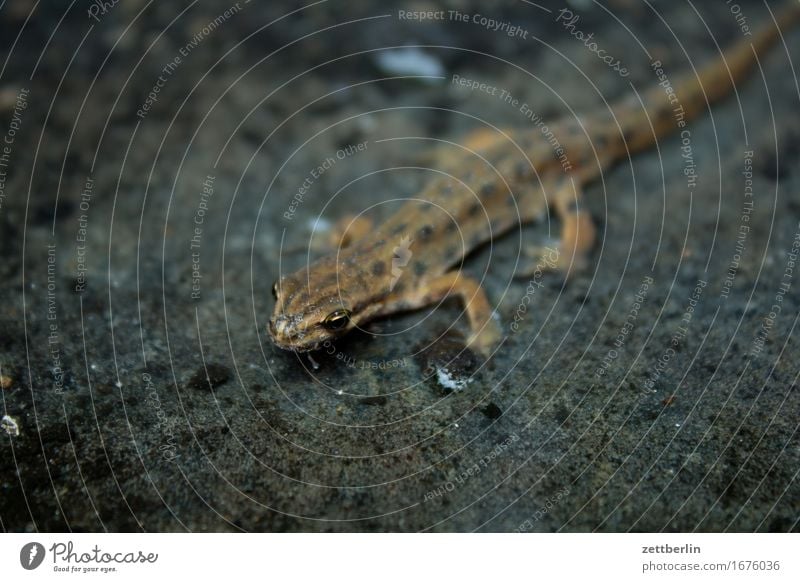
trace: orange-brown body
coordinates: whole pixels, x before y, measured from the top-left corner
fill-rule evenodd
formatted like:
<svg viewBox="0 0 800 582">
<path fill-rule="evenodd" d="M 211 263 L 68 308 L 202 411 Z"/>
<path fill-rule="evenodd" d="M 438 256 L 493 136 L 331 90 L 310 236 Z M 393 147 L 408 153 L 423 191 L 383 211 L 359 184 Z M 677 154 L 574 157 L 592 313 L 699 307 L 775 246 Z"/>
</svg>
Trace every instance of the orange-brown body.
<svg viewBox="0 0 800 582">
<path fill-rule="evenodd" d="M 269 327 L 274 342 L 282 348 L 300 351 L 318 348 L 322 343 L 375 318 L 436 303 L 451 294 L 461 298 L 472 329 L 467 344 L 487 356 L 502 337 L 488 299 L 476 281 L 453 269 L 467 253 L 519 224 L 540 218 L 552 207 L 562 224 L 558 249 L 547 251 L 547 265 L 568 275 L 584 265 L 595 240 L 595 226 L 582 201 L 582 187 L 617 160 L 653 145 L 658 138 L 676 130 L 675 101 L 671 102 L 662 87 L 656 86 L 639 98 L 633 97 L 602 113 L 550 124 L 551 137 L 538 129 L 482 131 L 470 136 L 457 156 L 451 156 L 441 174 L 383 224 L 357 240 L 275 283 L 276 305 Z M 712 102 L 725 96 L 750 70 L 759 54 L 775 40 L 781 27 L 794 23 L 800 13 L 800 5 L 794 0 L 778 20 L 701 70 L 676 81 L 673 87 L 685 122 L 702 112 Z"/>
</svg>

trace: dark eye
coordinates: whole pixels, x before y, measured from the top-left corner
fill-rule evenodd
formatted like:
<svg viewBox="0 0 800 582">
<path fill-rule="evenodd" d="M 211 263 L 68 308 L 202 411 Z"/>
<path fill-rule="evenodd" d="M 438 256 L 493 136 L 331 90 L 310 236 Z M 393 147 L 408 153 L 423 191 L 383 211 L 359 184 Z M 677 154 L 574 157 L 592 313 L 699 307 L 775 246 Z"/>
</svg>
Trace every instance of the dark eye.
<svg viewBox="0 0 800 582">
<path fill-rule="evenodd" d="M 272 293 L 273 297 L 277 302 L 278 296 L 278 284 L 277 282 L 273 284 L 272 289 Z"/>
<path fill-rule="evenodd" d="M 338 331 L 344 329 L 350 321 L 350 311 L 346 310 L 338 310 L 326 316 L 322 323 L 325 328 L 332 331 Z"/>
</svg>

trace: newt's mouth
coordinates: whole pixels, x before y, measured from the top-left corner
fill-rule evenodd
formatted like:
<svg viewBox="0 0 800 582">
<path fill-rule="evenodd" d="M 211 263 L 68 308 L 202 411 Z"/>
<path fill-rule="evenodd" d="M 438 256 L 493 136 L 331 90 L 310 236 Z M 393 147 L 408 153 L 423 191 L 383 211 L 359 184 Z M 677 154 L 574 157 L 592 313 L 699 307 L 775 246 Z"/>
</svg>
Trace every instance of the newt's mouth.
<svg viewBox="0 0 800 582">
<path fill-rule="evenodd" d="M 292 334 L 288 328 L 291 318 L 284 316 L 279 316 L 269 320 L 268 327 L 269 333 L 275 345 L 282 349 L 297 352 L 303 352 L 314 351 L 320 348 L 321 342 L 310 342 L 303 341 L 305 334 L 302 332 Z"/>
<path fill-rule="evenodd" d="M 311 344 L 296 344 L 286 343 L 273 337 L 273 342 L 278 348 L 289 351 L 300 353 L 315 351 L 319 349 L 322 343 L 318 342 Z"/>
</svg>

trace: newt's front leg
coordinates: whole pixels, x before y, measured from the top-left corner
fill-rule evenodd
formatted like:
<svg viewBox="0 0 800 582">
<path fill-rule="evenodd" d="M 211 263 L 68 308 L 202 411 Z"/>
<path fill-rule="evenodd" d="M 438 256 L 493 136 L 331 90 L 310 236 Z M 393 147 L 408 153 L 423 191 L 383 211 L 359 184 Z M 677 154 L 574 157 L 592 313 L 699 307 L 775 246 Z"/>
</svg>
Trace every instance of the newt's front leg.
<svg viewBox="0 0 800 582">
<path fill-rule="evenodd" d="M 459 271 L 451 271 L 421 284 L 416 290 L 406 292 L 403 298 L 403 303 L 410 308 L 415 309 L 421 308 L 441 301 L 452 294 L 458 296 L 464 306 L 470 327 L 470 333 L 467 340 L 467 346 L 485 357 L 489 356 L 502 338 L 502 332 L 485 292 L 473 278 L 464 275 Z"/>
</svg>

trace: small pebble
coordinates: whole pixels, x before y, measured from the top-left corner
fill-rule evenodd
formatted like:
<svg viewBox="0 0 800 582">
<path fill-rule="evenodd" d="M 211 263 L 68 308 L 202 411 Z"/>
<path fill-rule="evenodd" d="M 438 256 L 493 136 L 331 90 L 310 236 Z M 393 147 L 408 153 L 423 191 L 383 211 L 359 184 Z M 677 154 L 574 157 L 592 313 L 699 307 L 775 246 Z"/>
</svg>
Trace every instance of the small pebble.
<svg viewBox="0 0 800 582">
<path fill-rule="evenodd" d="M 499 406 L 492 402 L 490 402 L 487 406 L 482 409 L 483 414 L 487 417 L 494 420 L 501 417 L 503 413 Z"/>
<path fill-rule="evenodd" d="M 434 377 L 440 389 L 446 392 L 450 391 L 457 392 L 462 390 L 472 381 L 472 377 L 477 367 L 478 361 L 472 352 L 464 347 L 463 343 L 454 337 L 444 336 L 419 356 L 425 375 Z"/>
<path fill-rule="evenodd" d="M 439 384 L 444 390 L 460 391 L 464 389 L 471 380 L 469 377 L 460 377 L 447 368 L 445 367 L 438 367 L 435 369 L 436 373 L 436 377 Z"/>
<path fill-rule="evenodd" d="M 380 395 L 376 395 L 374 396 L 370 396 L 364 397 L 359 400 L 359 403 L 364 405 L 371 406 L 385 406 L 388 400 L 387 397 Z"/>
<path fill-rule="evenodd" d="M 228 381 L 232 375 L 230 369 L 225 366 L 219 364 L 209 363 L 205 368 L 201 366 L 187 383 L 187 387 L 200 390 L 214 389 Z"/>
<path fill-rule="evenodd" d="M 426 82 L 437 82 L 441 80 L 436 78 L 443 76 L 445 72 L 444 66 L 437 58 L 415 47 L 404 47 L 397 49 L 390 49 L 377 52 L 374 56 L 375 62 L 379 69 L 385 73 L 395 75 L 409 75 L 420 76 Z"/>
<path fill-rule="evenodd" d="M 8 435 L 16 437 L 20 435 L 19 425 L 17 420 L 11 416 L 5 415 L 0 420 L 0 426 Z"/>
<path fill-rule="evenodd" d="M 6 390 L 11 388 L 14 383 L 13 379 L 9 376 L 5 375 L 0 375 L 0 389 Z"/>
</svg>

